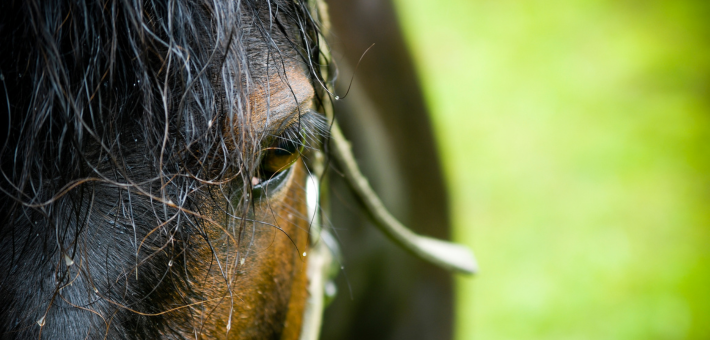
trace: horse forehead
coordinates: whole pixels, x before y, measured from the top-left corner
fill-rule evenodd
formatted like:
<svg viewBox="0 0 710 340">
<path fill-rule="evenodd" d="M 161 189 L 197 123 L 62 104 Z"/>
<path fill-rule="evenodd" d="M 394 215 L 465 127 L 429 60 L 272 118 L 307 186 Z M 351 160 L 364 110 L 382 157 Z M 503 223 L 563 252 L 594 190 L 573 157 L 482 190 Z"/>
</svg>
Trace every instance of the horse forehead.
<svg viewBox="0 0 710 340">
<path fill-rule="evenodd" d="M 255 81 L 254 85 L 249 93 L 249 100 L 251 108 L 251 120 L 255 125 L 275 124 L 293 117 L 304 110 L 310 108 L 314 93 L 313 87 L 307 76 L 307 74 L 303 67 L 297 66 L 289 66 L 282 72 L 274 73 L 267 78 L 261 81 Z"/>
</svg>

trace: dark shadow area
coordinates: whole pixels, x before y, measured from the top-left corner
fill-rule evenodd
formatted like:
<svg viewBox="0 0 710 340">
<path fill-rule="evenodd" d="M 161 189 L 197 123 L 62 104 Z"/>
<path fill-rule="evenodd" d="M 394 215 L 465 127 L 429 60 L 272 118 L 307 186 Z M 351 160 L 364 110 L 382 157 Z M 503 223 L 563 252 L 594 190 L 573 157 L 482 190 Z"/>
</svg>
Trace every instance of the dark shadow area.
<svg viewBox="0 0 710 340">
<path fill-rule="evenodd" d="M 443 180 L 435 142 L 427 111 L 412 60 L 405 44 L 392 4 L 388 1 L 363 1 L 340 0 L 329 2 L 333 31 L 331 42 L 340 72 L 338 95 L 344 94 L 356 65 L 362 54 L 371 44 L 376 43 L 363 59 L 355 75 L 355 81 L 349 95 L 336 103 L 336 115 L 346 135 L 353 142 L 353 149 L 361 168 L 386 205 L 398 219 L 418 233 L 448 240 L 450 227 L 447 196 Z M 452 335 L 453 314 L 452 279 L 449 273 L 415 258 L 389 241 L 371 224 L 336 170 L 330 174 L 334 194 L 330 197 L 332 223 L 342 247 L 345 268 L 337 280 L 339 293 L 332 305 L 326 309 L 322 339 L 450 339 Z"/>
</svg>

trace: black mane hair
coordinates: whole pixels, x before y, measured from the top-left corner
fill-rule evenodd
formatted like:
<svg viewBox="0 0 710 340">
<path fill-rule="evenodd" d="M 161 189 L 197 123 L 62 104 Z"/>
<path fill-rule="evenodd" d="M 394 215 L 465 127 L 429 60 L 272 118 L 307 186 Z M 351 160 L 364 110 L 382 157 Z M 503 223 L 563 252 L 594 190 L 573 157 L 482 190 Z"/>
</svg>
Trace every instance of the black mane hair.
<svg viewBox="0 0 710 340">
<path fill-rule="evenodd" d="M 197 238 L 210 243 L 201 214 L 202 203 L 218 198 L 239 204 L 223 207 L 230 216 L 244 217 L 261 136 L 243 127 L 248 125 L 249 89 L 267 80 L 272 68 L 282 76 L 284 60 L 295 57 L 306 65 L 317 93 L 322 95 L 320 30 L 307 2 L 276 0 L 263 1 L 183 0 L 10 0 L 0 3 L 0 113 L 0 159 L 0 339 L 43 337 L 52 339 L 87 338 L 180 338 L 195 332 L 193 328 L 185 329 L 175 315 L 158 314 L 177 305 L 165 305 L 160 301 L 183 301 L 186 305 L 200 298 L 191 290 L 189 269 L 166 278 L 167 266 L 186 264 Z"/>
</svg>

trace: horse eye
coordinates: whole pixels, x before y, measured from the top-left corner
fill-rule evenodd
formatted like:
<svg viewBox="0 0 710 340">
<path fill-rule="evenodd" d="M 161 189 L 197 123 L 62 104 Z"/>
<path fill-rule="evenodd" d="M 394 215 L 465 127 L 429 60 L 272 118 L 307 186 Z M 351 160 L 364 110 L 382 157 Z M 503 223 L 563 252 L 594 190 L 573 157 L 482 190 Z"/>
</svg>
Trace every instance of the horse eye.
<svg viewBox="0 0 710 340">
<path fill-rule="evenodd" d="M 263 180 L 268 180 L 274 175 L 287 169 L 297 160 L 303 148 L 302 143 L 283 137 L 277 137 L 269 147 L 265 148 L 260 165 L 260 171 Z"/>
</svg>

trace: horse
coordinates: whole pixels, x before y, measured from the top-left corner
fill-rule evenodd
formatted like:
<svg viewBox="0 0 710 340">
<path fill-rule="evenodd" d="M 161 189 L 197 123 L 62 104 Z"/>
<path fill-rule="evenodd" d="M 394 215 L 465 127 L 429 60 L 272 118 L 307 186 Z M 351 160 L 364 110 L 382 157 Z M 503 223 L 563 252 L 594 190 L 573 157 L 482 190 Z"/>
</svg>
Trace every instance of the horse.
<svg viewBox="0 0 710 340">
<path fill-rule="evenodd" d="M 327 16 L 323 3 L 278 0 L 258 1 L 117 0 L 40 2 L 36 1 L 8 1 L 0 4 L 0 81 L 4 98 L 0 187 L 0 339 L 142 338 L 170 338 L 296 339 L 318 337 L 305 331 L 319 328 L 320 317 L 308 310 L 319 293 L 313 276 L 320 258 L 328 231 L 323 229 L 317 193 L 328 189 L 323 178 L 330 173 L 337 191 L 340 169 L 328 166 L 329 130 L 336 125 L 333 114 L 335 68 L 323 38 Z M 441 338 L 450 337 L 450 281 L 438 271 L 433 282 L 417 293 L 427 295 L 433 286 L 442 298 L 428 314 L 443 310 L 431 327 Z M 434 187 L 441 184 L 436 162 L 423 170 Z M 331 218 L 336 223 L 348 199 L 323 202 L 334 207 Z M 441 212 L 446 202 L 435 188 L 433 210 Z M 358 308 L 354 321 L 379 307 Z M 415 125 L 414 131 L 429 142 L 431 133 Z M 395 253 L 395 263 L 406 263 L 411 274 L 415 267 Z M 331 322 L 326 320 L 326 337 L 346 338 L 327 331 Z M 398 293 L 392 284 L 385 293 Z M 349 333 L 352 325 L 339 329 Z"/>
<path fill-rule="evenodd" d="M 278 0 L 262 1 L 109 0 L 103 1 L 66 0 L 62 1 L 4 1 L 0 7 L 1 72 L 3 112 L 0 253 L 0 333 L 3 339 L 135 338 L 139 339 L 174 338 L 298 339 L 307 295 L 306 263 L 310 222 L 306 210 L 305 185 L 310 171 L 306 160 L 328 128 L 319 112 L 325 87 L 321 71 L 320 30 L 315 16 L 307 3 Z"/>
</svg>

